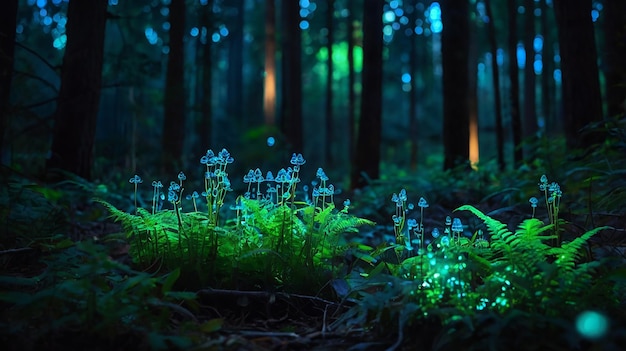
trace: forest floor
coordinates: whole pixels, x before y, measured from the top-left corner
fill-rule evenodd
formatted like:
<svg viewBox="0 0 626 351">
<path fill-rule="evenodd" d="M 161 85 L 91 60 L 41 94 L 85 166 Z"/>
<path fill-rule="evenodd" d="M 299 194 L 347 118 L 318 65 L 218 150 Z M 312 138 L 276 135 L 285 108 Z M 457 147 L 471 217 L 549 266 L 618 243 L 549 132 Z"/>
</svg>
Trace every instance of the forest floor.
<svg viewBox="0 0 626 351">
<path fill-rule="evenodd" d="M 420 337 L 429 332 L 416 330 L 414 335 L 405 335 L 400 331 L 386 335 L 374 334 L 369 329 L 343 322 L 336 323 L 355 302 L 348 300 L 322 298 L 314 294 L 292 294 L 280 292 L 216 289 L 204 288 L 192 291 L 199 297 L 193 306 L 179 305 L 180 312 L 169 320 L 169 330 L 194 340 L 194 344 L 184 349 L 205 350 L 349 350 L 357 351 L 430 349 L 433 335 L 428 335 L 420 346 Z M 124 228 L 112 221 L 101 206 L 92 202 L 93 191 L 84 191 L 84 186 L 78 186 L 79 190 L 52 190 L 29 179 L 21 179 L 20 191 L 21 204 L 3 203 L 5 224 L 3 240 L 14 240 L 21 243 L 0 251 L 1 275 L 5 277 L 0 282 L 2 290 L 13 284 L 6 277 L 20 279 L 40 276 L 50 268 L 45 263 L 46 257 L 71 245 L 57 235 L 61 233 L 73 243 L 89 241 L 102 244 L 107 259 L 132 267 L 128 244 L 123 240 L 118 240 Z M 147 342 L 150 330 L 135 330 L 131 333 L 112 333 L 107 340 L 94 339 L 93 335 L 80 329 L 61 330 L 52 328 L 53 332 L 45 334 L 45 344 L 37 338 L 37 345 L 29 344 L 30 333 L 40 335 L 31 328 L 48 327 L 40 324 L 29 326 L 29 316 L 20 316 L 27 325 L 18 331 L 0 333 L 0 341 L 11 350 L 23 349 L 54 350 L 73 348 L 87 350 L 121 350 L 154 349 Z M 517 223 L 523 212 L 518 205 L 503 209 L 512 221 Z M 620 251 L 626 246 L 621 238 L 605 238 L 599 240 L 610 240 L 609 246 Z M 623 227 L 620 216 L 609 217 L 602 225 L 613 225 L 617 228 Z M 444 207 L 431 206 L 436 218 L 445 217 Z M 185 323 L 190 321 L 202 326 L 200 331 L 188 329 Z M 176 341 L 164 341 L 165 348 L 174 348 Z M 13 323 L 0 313 L 2 325 Z M 485 203 L 484 208 L 499 208 L 498 204 Z M 46 314 L 35 312 L 32 318 L 39 319 Z M 5 301 L 0 301 L 0 310 L 9 306 Z M 471 197 L 458 191 L 456 198 Z M 381 226 L 373 230 L 383 232 L 389 229 Z M 449 208 L 454 208 L 455 204 L 444 204 Z M 32 289 L 32 285 L 17 289 Z M 53 311 L 55 306 L 47 306 Z M 31 192 L 29 196 L 22 195 Z M 594 244 L 597 248 L 600 242 Z"/>
</svg>

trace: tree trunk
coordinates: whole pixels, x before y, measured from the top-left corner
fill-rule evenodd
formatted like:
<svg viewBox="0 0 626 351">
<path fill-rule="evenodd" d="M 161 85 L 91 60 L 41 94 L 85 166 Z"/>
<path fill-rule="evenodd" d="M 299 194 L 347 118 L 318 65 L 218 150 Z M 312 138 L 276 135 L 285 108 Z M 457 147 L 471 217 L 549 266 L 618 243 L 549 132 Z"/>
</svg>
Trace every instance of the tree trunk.
<svg viewBox="0 0 626 351">
<path fill-rule="evenodd" d="M 293 152 L 303 152 L 302 108 L 302 82 L 301 59 L 301 31 L 299 26 L 300 18 L 300 7 L 298 1 L 283 1 L 283 20 L 284 29 L 283 34 L 282 79 L 282 87 L 281 130 L 290 143 Z"/>
<path fill-rule="evenodd" d="M 534 0 L 525 0 L 524 5 L 525 9 L 524 16 L 524 47 L 526 55 L 524 73 L 524 125 L 523 132 L 524 138 L 528 141 L 535 140 L 532 138 L 536 137 L 538 128 L 537 124 L 536 107 L 536 78 L 534 70 L 535 52 L 533 44 L 535 36 L 535 27 Z"/>
<path fill-rule="evenodd" d="M 554 71 L 554 39 L 553 37 L 554 31 L 548 23 L 548 12 L 552 10 L 547 6 L 547 0 L 541 0 L 541 25 L 543 37 L 543 41 L 542 60 L 543 66 L 541 78 L 541 102 L 545 133 L 548 136 L 554 136 L 557 129 L 556 122 L 556 116 L 553 109 L 554 91 L 555 84 L 553 75 Z M 553 23 L 552 18 L 550 23 Z"/>
<path fill-rule="evenodd" d="M 229 26 L 230 30 L 228 38 L 228 61 L 227 102 L 227 117 L 234 120 L 244 122 L 243 109 L 243 37 L 244 15 L 244 0 L 234 0 L 227 3 L 233 6 L 237 12 L 234 19 L 232 26 Z"/>
<path fill-rule="evenodd" d="M 491 49 L 493 77 L 494 102 L 496 129 L 496 137 L 497 159 L 500 171 L 504 170 L 506 166 L 504 156 L 504 135 L 500 88 L 500 77 L 497 59 L 497 47 L 495 23 L 495 17 L 493 17 L 491 7 L 491 0 L 485 0 L 486 13 L 489 18 L 488 27 L 488 35 Z"/>
<path fill-rule="evenodd" d="M 517 7 L 516 0 L 507 0 L 509 20 L 508 25 L 508 40 L 509 62 L 509 77 L 511 86 L 510 95 L 510 108 L 514 150 L 514 162 L 516 167 L 520 167 L 524 159 L 523 150 L 521 146 L 522 138 L 522 129 L 519 98 L 520 94 L 519 73 L 519 69 L 517 57 Z"/>
<path fill-rule="evenodd" d="M 605 52 L 604 59 L 604 71 L 606 79 L 606 92 L 607 112 L 608 116 L 623 116 L 626 111 L 626 5 L 626 1 L 603 1 L 604 9 L 602 13 L 604 17 Z"/>
<path fill-rule="evenodd" d="M 12 77 L 13 76 L 16 24 L 18 4 L 18 0 L 10 0 L 5 3 L 4 8 L 0 13 L 0 155 L 4 156 L 4 140 L 7 129 L 9 125 L 10 105 L 10 96 Z"/>
<path fill-rule="evenodd" d="M 408 15 L 411 28 L 409 51 L 409 70 L 411 77 L 410 83 L 409 104 L 409 136 L 408 136 L 410 148 L 409 165 L 411 171 L 417 171 L 418 155 L 418 121 L 417 104 L 418 94 L 417 75 L 419 70 L 417 40 L 419 39 L 414 30 L 415 24 L 418 17 L 418 11 L 415 6 L 417 1 L 411 1 L 406 4 L 413 9 Z"/>
<path fill-rule="evenodd" d="M 170 28 L 169 33 L 169 50 L 166 77 L 164 96 L 164 119 L 162 139 L 162 165 L 166 172 L 178 172 L 183 165 L 182 158 L 183 153 L 185 118 L 186 111 L 184 85 L 184 48 L 185 12 L 185 0 L 171 0 L 169 15 Z"/>
<path fill-rule="evenodd" d="M 560 49 L 562 77 L 562 97 L 565 133 L 568 146 L 572 148 L 577 147 L 584 148 L 599 141 L 599 136 L 586 133 L 581 134 L 581 129 L 591 122 L 602 120 L 602 110 L 594 32 L 591 16 L 592 0 L 554 0 Z"/>
<path fill-rule="evenodd" d="M 276 48 L 275 25 L 275 0 L 266 0 L 265 27 L 265 47 L 264 70 L 264 82 L 263 101 L 264 121 L 267 126 L 274 126 L 276 117 Z"/>
<path fill-rule="evenodd" d="M 334 0 L 327 0 L 327 18 L 326 18 L 328 34 L 327 35 L 327 45 L 328 58 L 327 62 L 326 93 L 325 118 L 325 129 L 326 133 L 325 152 L 325 158 L 327 167 L 331 167 L 334 163 L 333 150 L 333 142 L 334 138 L 333 131 L 333 75 L 334 69 L 333 64 L 334 20 Z"/>
<path fill-rule="evenodd" d="M 94 160 L 94 143 L 101 88 L 104 41 L 108 0 L 95 0 L 93 1 L 69 1 L 67 16 L 67 43 L 63 60 L 60 91 L 55 115 L 55 123 L 50 157 L 46 166 L 48 170 L 57 169 L 71 172 L 86 179 L 91 179 L 91 171 Z"/>
<path fill-rule="evenodd" d="M 348 0 L 347 4 L 349 13 L 347 18 L 348 24 L 348 46 L 347 50 L 348 72 L 348 111 L 347 115 L 348 121 L 348 159 L 352 165 L 354 162 L 355 158 L 355 110 L 356 100 L 354 87 L 355 83 L 354 47 L 355 41 L 354 9 L 353 0 Z"/>
<path fill-rule="evenodd" d="M 451 169 L 461 163 L 467 163 L 469 158 L 469 104 L 468 100 L 469 76 L 467 59 L 469 54 L 469 7 L 466 0 L 461 1 L 443 0 L 441 4 L 442 19 L 443 24 L 442 39 L 443 97 L 444 104 L 443 111 L 444 169 Z"/>
<path fill-rule="evenodd" d="M 364 1 L 363 14 L 363 55 L 362 88 L 360 110 L 360 117 L 355 154 L 355 162 L 352 169 L 351 180 L 352 189 L 361 188 L 367 185 L 367 179 L 378 179 L 380 175 L 380 161 L 381 133 L 382 123 L 381 119 L 382 113 L 382 50 L 383 46 L 382 39 L 382 17 L 384 2 L 383 0 Z"/>
<path fill-rule="evenodd" d="M 212 122 L 213 118 L 212 101 L 213 96 L 212 79 L 213 76 L 212 71 L 213 62 L 212 53 L 212 43 L 211 34 L 213 26 L 213 14 L 212 10 L 213 4 L 213 0 L 208 0 L 206 5 L 201 8 L 201 25 L 208 30 L 203 42 L 199 41 L 201 48 L 200 55 L 201 61 L 198 63 L 201 68 L 200 87 L 200 108 L 201 114 L 197 125 L 199 136 L 199 141 L 201 149 L 208 149 L 214 147 L 212 137 Z"/>
</svg>

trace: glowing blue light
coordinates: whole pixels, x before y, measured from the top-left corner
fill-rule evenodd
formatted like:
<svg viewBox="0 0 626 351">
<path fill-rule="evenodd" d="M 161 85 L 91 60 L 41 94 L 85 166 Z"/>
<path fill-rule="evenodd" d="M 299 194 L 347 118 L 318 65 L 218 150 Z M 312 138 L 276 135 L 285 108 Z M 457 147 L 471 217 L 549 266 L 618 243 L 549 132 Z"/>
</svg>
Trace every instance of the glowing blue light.
<svg viewBox="0 0 626 351">
<path fill-rule="evenodd" d="M 398 8 L 398 1 L 394 0 L 391 0 L 389 4 L 390 8 L 394 9 Z"/>
<path fill-rule="evenodd" d="M 525 68 L 525 64 L 526 54 L 524 47 L 522 44 L 518 44 L 517 47 L 516 53 L 517 55 L 518 65 L 519 69 L 523 69 Z"/>
<path fill-rule="evenodd" d="M 504 50 L 500 48 L 498 48 L 496 54 L 496 58 L 497 64 L 498 66 L 502 66 L 504 63 L 504 59 L 505 53 L 504 55 Z"/>
<path fill-rule="evenodd" d="M 37 3 L 37 7 L 42 8 L 44 8 L 46 5 L 47 4 L 47 0 L 37 0 L 36 5 Z"/>
<path fill-rule="evenodd" d="M 42 18 L 47 16 L 47 10 L 45 9 L 40 9 L 39 14 Z"/>
<path fill-rule="evenodd" d="M 267 138 L 267 142 L 266 140 L 268 146 L 271 147 L 275 145 L 275 138 L 271 136 Z"/>
<path fill-rule="evenodd" d="M 606 316 L 597 312 L 593 311 L 585 311 L 578 316 L 576 320 L 576 327 L 578 332 L 584 337 L 590 339 L 598 339 L 604 336 L 608 330 L 609 322 Z"/>
<path fill-rule="evenodd" d="M 595 9 L 594 8 L 591 12 L 592 21 L 595 22 L 598 20 L 599 16 L 599 11 Z"/>
<path fill-rule="evenodd" d="M 193 38 L 194 37 L 198 36 L 200 31 L 199 30 L 197 27 L 193 27 L 192 29 L 191 27 L 190 34 Z"/>
<path fill-rule="evenodd" d="M 165 17 L 169 15 L 169 8 L 167 7 L 162 7 L 160 10 L 160 14 Z"/>
<path fill-rule="evenodd" d="M 536 35 L 533 41 L 533 47 L 535 51 L 535 52 L 539 52 L 542 50 L 543 46 L 543 37 L 540 35 Z"/>
<path fill-rule="evenodd" d="M 164 30 L 168 31 L 170 28 L 171 27 L 170 22 L 166 21 L 167 22 L 163 22 L 162 27 Z"/>
<path fill-rule="evenodd" d="M 162 51 L 162 53 L 166 55 L 169 54 L 170 50 L 169 46 L 163 46 Z"/>
<path fill-rule="evenodd" d="M 47 16 L 45 17 L 44 17 L 43 21 L 42 21 L 44 25 L 48 26 L 52 24 L 52 22 L 53 22 L 51 17 Z"/>
<path fill-rule="evenodd" d="M 536 54 L 535 60 L 533 66 L 535 74 L 540 74 L 542 73 L 543 65 L 541 58 L 541 55 L 537 55 Z M 536 57 L 538 56 L 538 58 Z"/>
<path fill-rule="evenodd" d="M 443 29 L 443 25 L 442 21 L 436 21 L 431 24 L 431 31 L 434 33 L 438 33 L 442 32 Z"/>
<path fill-rule="evenodd" d="M 308 8 L 310 5 L 310 1 L 308 0 L 300 0 L 299 5 L 300 3 L 300 7 L 304 8 Z"/>
<path fill-rule="evenodd" d="M 394 12 L 392 11 L 386 11 L 383 16 L 383 20 L 385 23 L 389 23 L 395 21 L 396 16 Z"/>
<path fill-rule="evenodd" d="M 158 39 L 158 35 L 155 30 L 151 27 L 147 27 L 144 31 L 146 38 L 151 45 L 155 45 L 156 44 Z"/>
<path fill-rule="evenodd" d="M 216 43 L 219 42 L 220 39 L 220 35 L 217 33 L 213 33 L 212 36 L 212 41 Z"/>
<path fill-rule="evenodd" d="M 118 0 L 109 0 L 109 6 L 114 6 L 118 5 Z"/>
<path fill-rule="evenodd" d="M 67 40 L 67 38 L 65 34 L 64 34 L 54 39 L 53 43 L 53 47 L 59 50 L 63 49 L 65 47 Z"/>
<path fill-rule="evenodd" d="M 300 17 L 302 18 L 306 18 L 308 15 L 310 11 L 307 9 L 302 9 L 298 12 L 300 13 Z"/>
<path fill-rule="evenodd" d="M 299 25 L 300 29 L 305 30 L 309 28 L 309 22 L 305 20 L 301 21 Z"/>
<path fill-rule="evenodd" d="M 402 73 L 402 78 L 401 78 L 403 83 L 408 83 L 410 82 L 412 77 L 411 76 L 409 73 L 404 73 L 403 75 Z"/>
<path fill-rule="evenodd" d="M 224 36 L 228 36 L 229 32 L 229 31 L 226 26 L 221 26 L 219 30 L 220 35 L 226 37 Z"/>
</svg>

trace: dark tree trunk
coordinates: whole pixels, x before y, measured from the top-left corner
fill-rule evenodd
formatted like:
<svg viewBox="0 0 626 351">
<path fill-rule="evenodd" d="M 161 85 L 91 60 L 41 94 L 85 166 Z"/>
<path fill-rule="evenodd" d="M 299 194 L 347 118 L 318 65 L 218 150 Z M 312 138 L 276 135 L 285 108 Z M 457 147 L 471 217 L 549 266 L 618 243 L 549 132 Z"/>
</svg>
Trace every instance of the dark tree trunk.
<svg viewBox="0 0 626 351">
<path fill-rule="evenodd" d="M 356 100 L 354 87 L 355 83 L 354 49 L 355 33 L 354 16 L 353 12 L 354 8 L 352 0 L 348 0 L 348 4 L 347 4 L 349 13 L 347 18 L 348 24 L 348 50 L 347 54 L 348 66 L 348 111 L 347 115 L 348 121 L 348 159 L 352 163 L 354 163 L 355 151 L 354 153 L 355 145 L 355 110 Z"/>
<path fill-rule="evenodd" d="M 380 174 L 380 157 L 382 117 L 382 50 L 383 46 L 382 39 L 382 13 L 384 4 L 383 0 L 364 1 L 363 14 L 363 62 L 360 116 L 355 154 L 355 162 L 352 169 L 351 180 L 352 189 L 361 188 L 367 185 L 367 179 L 378 179 Z"/>
<path fill-rule="evenodd" d="M 443 28 L 442 37 L 443 97 L 444 104 L 443 111 L 444 169 L 450 169 L 461 163 L 467 163 L 469 158 L 469 103 L 468 99 L 469 93 L 469 76 L 467 59 L 469 54 L 469 7 L 467 1 L 442 0 L 441 4 Z"/>
<path fill-rule="evenodd" d="M 104 37 L 106 22 L 107 0 L 96 0 L 92 1 L 69 1 L 67 16 L 67 43 L 63 60 L 60 91 L 55 116 L 55 123 L 50 157 L 46 166 L 48 170 L 57 169 L 71 172 L 86 179 L 91 179 L 91 171 L 94 160 L 94 143 L 101 88 L 104 41 Z"/>
<path fill-rule="evenodd" d="M 626 8 L 626 1 L 615 0 L 613 1 L 603 1 L 604 7 L 603 13 L 604 19 L 605 51 L 604 60 L 604 71 L 606 79 L 606 92 L 607 110 L 608 116 L 614 116 L 623 115 L 626 111 Z"/>
<path fill-rule="evenodd" d="M 170 27 L 169 34 L 169 49 L 164 96 L 164 119 L 162 139 L 162 165 L 166 172 L 178 172 L 178 168 L 183 167 L 182 157 L 184 141 L 184 133 L 186 109 L 185 103 L 184 80 L 184 48 L 185 12 L 185 0 L 171 0 L 169 16 Z"/>
<path fill-rule="evenodd" d="M 486 12 L 489 18 L 488 27 L 488 33 L 491 50 L 492 60 L 494 99 L 495 118 L 496 126 L 496 139 L 497 157 L 499 168 L 502 172 L 506 167 L 504 155 L 504 136 L 503 121 L 500 88 L 500 76 L 497 58 L 497 47 L 495 23 L 495 18 L 492 14 L 491 4 L 491 0 L 485 0 Z"/>
<path fill-rule="evenodd" d="M 535 52 L 533 44 L 535 36 L 535 27 L 534 0 L 525 0 L 524 3 L 525 10 L 524 15 L 524 47 L 526 54 L 524 73 L 524 122 L 523 135 L 526 140 L 531 141 L 537 134 L 538 126 L 537 128 L 536 103 L 536 78 L 534 70 Z"/>
<path fill-rule="evenodd" d="M 325 152 L 326 166 L 331 168 L 334 162 L 333 151 L 334 140 L 333 129 L 333 74 L 334 70 L 333 63 L 334 21 L 334 0 L 327 0 L 327 18 L 326 18 L 328 34 L 327 35 L 327 45 L 328 58 L 327 62 L 326 93 L 325 118 L 325 129 L 326 133 Z"/>
<path fill-rule="evenodd" d="M 213 26 L 213 15 L 212 10 L 213 4 L 213 0 L 208 0 L 207 4 L 201 8 L 201 25 L 207 29 L 207 33 L 204 42 L 200 42 L 201 48 L 199 56 L 202 60 L 198 63 L 201 68 L 200 87 L 200 107 L 201 115 L 199 116 L 198 127 L 199 139 L 201 150 L 214 147 L 211 143 L 213 142 L 212 137 L 212 122 L 213 118 L 212 101 L 213 96 L 212 79 L 213 76 L 212 71 L 213 62 L 212 51 L 212 43 L 211 34 Z"/>
<path fill-rule="evenodd" d="M 522 164 L 524 158 L 523 154 L 523 150 L 521 146 L 522 138 L 522 129 L 520 109 L 520 101 L 519 97 L 520 93 L 519 74 L 519 70 L 517 56 L 517 7 L 516 0 L 508 0 L 507 4 L 508 8 L 507 12 L 509 17 L 508 28 L 508 41 L 509 63 L 509 77 L 511 86 L 510 95 L 510 100 L 511 120 L 514 149 L 514 161 L 516 168 Z"/>
<path fill-rule="evenodd" d="M 410 148 L 409 162 L 409 166 L 412 171 L 417 171 L 418 155 L 418 115 L 417 110 L 418 88 L 417 82 L 418 66 L 418 54 L 417 41 L 419 37 L 413 29 L 418 18 L 418 11 L 415 7 L 415 1 L 410 1 L 407 5 L 411 7 L 412 11 L 408 15 L 411 26 L 411 34 L 409 38 L 410 42 L 409 49 L 409 70 L 411 77 L 410 83 L 409 106 L 409 136 L 408 136 Z"/>
<path fill-rule="evenodd" d="M 264 121 L 267 126 L 274 126 L 276 122 L 276 39 L 275 32 L 276 28 L 275 17 L 275 0 L 266 0 L 265 19 L 265 37 L 264 41 L 265 45 L 264 70 L 264 82 L 263 101 Z"/>
<path fill-rule="evenodd" d="M 544 121 L 545 135 L 554 136 L 557 129 L 556 122 L 556 116 L 553 109 L 553 105 L 555 86 L 553 74 L 554 70 L 554 40 L 553 35 L 554 31 L 548 23 L 549 18 L 548 14 L 553 12 L 547 5 L 547 0 L 541 0 L 541 29 L 543 37 L 543 41 L 542 60 L 543 66 L 541 78 L 541 104 Z M 549 23 L 553 23 L 552 17 Z"/>
<path fill-rule="evenodd" d="M 10 0 L 4 3 L 3 9 L 0 13 L 0 155 L 4 155 L 4 138 L 9 125 L 10 103 L 10 95 L 13 72 L 14 55 L 17 12 L 18 6 L 18 0 Z"/>
<path fill-rule="evenodd" d="M 230 32 L 228 38 L 228 66 L 227 97 L 228 101 L 227 108 L 227 117 L 234 120 L 244 122 L 243 109 L 243 37 L 244 15 L 244 0 L 228 1 L 228 4 L 234 6 L 236 13 L 232 26 L 230 26 Z"/>
<path fill-rule="evenodd" d="M 281 130 L 290 143 L 293 152 L 303 152 L 302 107 L 301 36 L 301 31 L 299 26 L 300 18 L 299 12 L 300 8 L 298 1 L 283 1 L 283 20 L 284 29 L 283 33 L 282 82 L 282 89 Z"/>
<path fill-rule="evenodd" d="M 602 120 L 602 110 L 595 41 L 593 25 L 591 15 L 592 4 L 591 0 L 554 0 L 560 49 L 562 77 L 562 103 L 565 133 L 568 146 L 584 148 L 598 141 L 599 136 L 580 132 L 583 127 L 592 122 Z"/>
</svg>

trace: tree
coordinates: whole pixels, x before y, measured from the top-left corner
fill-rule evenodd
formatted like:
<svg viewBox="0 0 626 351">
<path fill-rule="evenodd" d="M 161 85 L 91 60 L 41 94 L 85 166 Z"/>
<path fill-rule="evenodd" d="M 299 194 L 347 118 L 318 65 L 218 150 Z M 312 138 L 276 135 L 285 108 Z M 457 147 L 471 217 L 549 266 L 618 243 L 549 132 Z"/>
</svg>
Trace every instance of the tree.
<svg viewBox="0 0 626 351">
<path fill-rule="evenodd" d="M 263 110 L 264 116 L 264 121 L 267 126 L 275 126 L 276 110 L 276 59 L 275 16 L 275 4 L 274 0 L 266 0 L 265 17 L 265 47 L 264 70 Z"/>
<path fill-rule="evenodd" d="M 409 101 L 409 111 L 408 115 L 409 119 L 408 127 L 409 133 L 408 137 L 410 146 L 409 165 L 411 170 L 414 171 L 417 169 L 418 157 L 418 117 L 417 104 L 418 94 L 417 75 L 419 66 L 418 61 L 419 61 L 418 54 L 417 41 L 419 37 L 415 34 L 414 27 L 418 19 L 418 11 L 416 7 L 416 1 L 409 1 L 407 4 L 407 9 L 409 21 L 411 25 L 411 33 L 409 38 L 410 42 L 409 49 L 409 71 L 411 75 Z"/>
<path fill-rule="evenodd" d="M 467 162 L 469 158 L 469 105 L 468 100 L 469 90 L 469 76 L 467 60 L 469 53 L 469 6 L 466 0 L 458 1 L 444 0 L 440 2 L 443 23 L 442 40 L 443 100 L 444 100 L 443 115 L 444 169 L 450 169 L 462 162 Z"/>
<path fill-rule="evenodd" d="M 51 148 L 51 155 L 46 164 L 48 171 L 59 169 L 71 172 L 86 179 L 91 179 L 91 171 L 94 160 L 94 143 L 101 88 L 104 41 L 108 0 L 94 0 L 92 1 L 70 1 L 68 5 L 66 34 L 67 42 L 63 59 L 60 90 L 54 118 L 55 123 Z"/>
<path fill-rule="evenodd" d="M 565 134 L 569 147 L 586 147 L 598 141 L 598 136 L 586 133 L 581 135 L 581 129 L 591 122 L 602 120 L 602 109 L 594 31 L 591 16 L 592 0 L 555 0 L 554 5 L 558 30 L 562 77 L 562 104 Z"/>
<path fill-rule="evenodd" d="M 354 56 L 355 36 L 354 11 L 353 0 L 348 0 L 347 4 L 348 14 L 347 19 L 346 17 L 348 32 L 347 54 L 348 68 L 348 110 L 347 114 L 348 124 L 348 160 L 354 161 L 355 153 L 355 113 L 356 97 L 354 85 L 355 85 L 355 71 Z"/>
<path fill-rule="evenodd" d="M 607 110 L 608 116 L 624 115 L 626 111 L 626 67 L 623 62 L 626 62 L 626 1 L 605 1 L 603 14 L 604 18 L 604 33 L 605 39 L 603 67 L 606 79 L 606 94 Z"/>
<path fill-rule="evenodd" d="M 383 46 L 382 39 L 382 15 L 384 0 L 364 1 L 363 14 L 363 57 L 362 80 L 362 91 L 360 107 L 360 116 L 354 162 L 351 174 L 351 185 L 352 189 L 361 188 L 367 185 L 367 180 L 364 175 L 371 179 L 378 179 L 380 174 L 380 151 L 382 134 L 381 133 L 382 123 L 381 119 L 382 113 L 382 50 Z"/>
<path fill-rule="evenodd" d="M 15 39 L 18 3 L 18 0 L 10 0 L 5 3 L 4 9 L 0 15 L 0 153 L 4 148 L 4 138 L 8 125 L 10 109 L 10 95 L 13 72 L 14 53 L 15 45 L 14 46 Z"/>
<path fill-rule="evenodd" d="M 496 126 L 496 139 L 497 157 L 499 168 L 501 171 L 505 169 L 504 148 L 504 136 L 503 121 L 500 90 L 500 78 L 499 69 L 497 61 L 497 47 L 495 23 L 495 18 L 492 14 L 491 4 L 490 0 L 485 0 L 486 13 L 489 19 L 488 26 L 488 34 L 490 45 L 492 60 L 492 69 L 494 96 L 494 103 Z"/>
<path fill-rule="evenodd" d="M 283 1 L 283 20 L 284 32 L 283 30 L 282 85 L 281 131 L 289 141 L 294 152 L 303 152 L 302 108 L 302 95 L 301 44 L 300 15 L 300 4 L 296 1 Z"/>
<path fill-rule="evenodd" d="M 517 11 L 516 0 L 507 0 L 507 10 L 509 18 L 508 25 L 508 37 L 509 67 L 508 69 L 511 88 L 510 89 L 510 110 L 514 149 L 514 163 L 517 168 L 523 163 L 523 149 L 521 148 L 522 134 L 519 93 L 519 73 L 517 55 Z"/>
<path fill-rule="evenodd" d="M 169 21 L 170 25 L 169 36 L 169 50 L 166 75 L 165 80 L 164 103 L 164 118 L 162 138 L 162 165 L 167 172 L 176 172 L 175 166 L 181 166 L 184 141 L 184 130 L 186 110 L 184 86 L 184 47 L 185 13 L 186 9 L 185 0 L 171 0 L 169 8 Z"/>
<path fill-rule="evenodd" d="M 334 70 L 333 65 L 334 23 L 334 0 L 327 0 L 327 12 L 326 16 L 327 36 L 327 41 L 326 45 L 328 54 L 327 66 L 326 89 L 325 121 L 326 140 L 325 145 L 325 158 L 328 165 L 332 165 L 334 160 L 332 151 L 333 137 L 333 76 Z"/>
<path fill-rule="evenodd" d="M 228 37 L 228 54 L 229 60 L 228 64 L 227 99 L 227 117 L 237 120 L 243 120 L 243 38 L 244 16 L 244 0 L 234 0 L 227 3 L 232 4 L 235 15 L 233 24 L 229 27 L 230 31 Z"/>
<path fill-rule="evenodd" d="M 526 55 L 525 57 L 524 80 L 524 115 L 523 119 L 524 123 L 523 134 L 526 139 L 536 137 L 538 128 L 536 112 L 536 78 L 534 69 L 535 53 L 534 47 L 535 31 L 534 0 L 525 0 L 524 3 L 525 10 L 524 15 L 524 47 Z"/>
<path fill-rule="evenodd" d="M 213 118 L 212 101 L 213 94 L 212 83 L 212 68 L 213 64 L 212 49 L 212 41 L 210 35 L 213 24 L 213 15 L 212 10 L 213 4 L 213 0 L 208 0 L 206 5 L 202 6 L 200 15 L 201 25 L 208 30 L 203 42 L 202 40 L 198 42 L 201 47 L 198 51 L 200 62 L 197 64 L 200 66 L 201 76 L 199 80 L 200 88 L 200 114 L 197 126 L 197 131 L 199 135 L 199 140 L 201 148 L 208 148 L 212 147 L 212 122 Z"/>
</svg>

